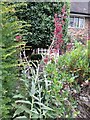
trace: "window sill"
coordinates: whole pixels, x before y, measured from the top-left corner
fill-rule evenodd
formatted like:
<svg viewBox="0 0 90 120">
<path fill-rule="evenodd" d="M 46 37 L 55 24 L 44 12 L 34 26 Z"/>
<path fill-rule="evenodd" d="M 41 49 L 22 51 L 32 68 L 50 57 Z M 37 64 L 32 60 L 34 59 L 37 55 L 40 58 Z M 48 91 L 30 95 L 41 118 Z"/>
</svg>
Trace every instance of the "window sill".
<svg viewBox="0 0 90 120">
<path fill-rule="evenodd" d="M 72 27 L 67 27 L 70 29 L 82 29 L 82 30 L 86 28 L 82 27 L 84 28 Z"/>
</svg>

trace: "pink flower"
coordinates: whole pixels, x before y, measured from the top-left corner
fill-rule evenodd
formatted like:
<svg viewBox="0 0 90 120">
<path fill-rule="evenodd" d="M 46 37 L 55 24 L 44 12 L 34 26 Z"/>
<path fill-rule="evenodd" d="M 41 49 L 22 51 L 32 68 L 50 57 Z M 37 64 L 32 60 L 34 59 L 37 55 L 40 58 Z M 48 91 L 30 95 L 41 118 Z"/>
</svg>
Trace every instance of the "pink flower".
<svg viewBox="0 0 90 120">
<path fill-rule="evenodd" d="M 56 36 L 58 40 L 62 39 L 63 35 L 61 34 L 57 34 Z"/>
<path fill-rule="evenodd" d="M 66 15 L 62 18 L 66 19 L 68 17 Z"/>
<path fill-rule="evenodd" d="M 56 49 L 54 49 L 54 53 L 58 53 L 58 50 Z"/>
<path fill-rule="evenodd" d="M 50 54 L 54 53 L 52 52 L 54 51 L 50 50 Z"/>
<path fill-rule="evenodd" d="M 61 48 L 62 44 L 64 43 L 63 36 L 63 27 L 65 23 L 65 21 L 63 21 L 67 18 L 66 11 L 66 6 L 64 5 L 61 12 L 60 16 L 59 16 L 56 14 L 55 13 L 54 20 L 55 27 L 54 34 L 55 40 L 54 44 L 54 48 L 57 50 Z M 53 53 L 55 53 L 56 55 L 57 51 L 53 51 Z M 50 51 L 50 55 L 52 52 L 52 51 Z"/>
<path fill-rule="evenodd" d="M 44 57 L 44 63 L 46 63 L 47 65 L 48 60 L 47 56 L 45 59 Z"/>
<path fill-rule="evenodd" d="M 16 35 L 16 39 L 17 41 L 21 40 L 22 37 L 18 35 L 17 37 Z"/>
<path fill-rule="evenodd" d="M 65 11 L 65 8 L 62 8 L 62 13 L 66 12 Z"/>
<path fill-rule="evenodd" d="M 90 36 L 88 36 L 88 40 L 90 40 Z M 87 37 L 86 38 L 87 40 Z"/>
<path fill-rule="evenodd" d="M 70 50 L 72 47 L 73 46 L 71 42 L 70 44 L 67 45 L 67 49 Z"/>
<path fill-rule="evenodd" d="M 54 35 L 56 35 L 62 31 L 62 25 L 60 23 L 55 25 Z"/>
<path fill-rule="evenodd" d="M 60 49 L 58 48 L 60 47 L 58 43 L 56 46 L 56 49 Z"/>
<path fill-rule="evenodd" d="M 61 25 L 57 25 L 56 30 L 56 32 L 60 32 L 62 30 L 62 26 Z"/>
<path fill-rule="evenodd" d="M 55 18 L 57 18 L 57 14 L 55 14 Z"/>
<path fill-rule="evenodd" d="M 65 40 L 61 39 L 60 43 L 63 43 L 64 41 Z"/>
<path fill-rule="evenodd" d="M 50 59 L 52 62 L 53 58 L 53 57 L 51 57 Z"/>
<path fill-rule="evenodd" d="M 65 21 L 62 21 L 62 25 L 66 24 L 65 23 Z"/>
</svg>

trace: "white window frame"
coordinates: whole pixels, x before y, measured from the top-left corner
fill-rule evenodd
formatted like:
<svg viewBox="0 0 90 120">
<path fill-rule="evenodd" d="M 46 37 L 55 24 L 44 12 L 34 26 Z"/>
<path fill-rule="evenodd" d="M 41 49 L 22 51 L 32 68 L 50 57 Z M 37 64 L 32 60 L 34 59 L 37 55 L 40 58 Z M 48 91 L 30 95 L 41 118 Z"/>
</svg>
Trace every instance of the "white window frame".
<svg viewBox="0 0 90 120">
<path fill-rule="evenodd" d="M 69 16 L 74 18 L 74 24 L 75 22 L 75 18 L 80 18 L 78 19 L 83 18 L 84 20 L 83 28 L 82 26 L 81 28 L 79 23 L 79 27 L 74 26 L 72 27 L 70 25 L 70 19 L 69 22 L 69 28 L 74 28 L 83 29 L 85 28 L 85 17 L 79 16 Z"/>
</svg>

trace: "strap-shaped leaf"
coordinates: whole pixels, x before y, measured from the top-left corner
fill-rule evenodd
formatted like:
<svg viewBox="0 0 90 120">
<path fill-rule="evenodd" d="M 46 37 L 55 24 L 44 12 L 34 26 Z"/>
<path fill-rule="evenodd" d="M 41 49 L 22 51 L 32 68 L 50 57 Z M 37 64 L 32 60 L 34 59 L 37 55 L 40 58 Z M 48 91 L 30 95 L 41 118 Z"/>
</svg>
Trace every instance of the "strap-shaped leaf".
<svg viewBox="0 0 90 120">
<path fill-rule="evenodd" d="M 29 119 L 25 116 L 20 116 L 18 117 L 17 117 L 13 120 L 27 120 Z"/>
<path fill-rule="evenodd" d="M 24 111 L 24 110 L 19 107 L 15 112 L 13 116 L 14 118 L 17 114 L 18 115 Z"/>
<path fill-rule="evenodd" d="M 39 105 L 40 106 L 42 106 L 42 109 L 50 110 L 53 111 L 53 109 L 47 106 L 46 107 L 43 103 L 37 102 L 33 102 Z"/>
<path fill-rule="evenodd" d="M 17 95 L 14 95 L 13 98 L 23 98 L 25 97 L 20 94 Z"/>
<path fill-rule="evenodd" d="M 14 103 L 22 103 L 31 105 L 31 102 L 29 101 L 22 100 L 18 100 Z"/>
</svg>

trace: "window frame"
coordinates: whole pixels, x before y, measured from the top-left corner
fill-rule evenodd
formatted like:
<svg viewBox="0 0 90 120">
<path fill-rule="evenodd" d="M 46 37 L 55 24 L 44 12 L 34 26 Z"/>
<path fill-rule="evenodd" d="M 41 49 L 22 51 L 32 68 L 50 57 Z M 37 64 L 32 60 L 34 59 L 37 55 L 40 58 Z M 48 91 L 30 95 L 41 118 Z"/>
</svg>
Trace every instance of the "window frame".
<svg viewBox="0 0 90 120">
<path fill-rule="evenodd" d="M 70 16 L 69 19 L 69 28 L 72 28 L 83 29 L 85 28 L 85 17 L 83 16 Z M 79 25 L 80 21 L 80 19 L 81 17 L 84 21 L 83 27 L 80 27 L 80 23 Z M 73 25 L 74 23 L 73 27 L 71 26 L 70 25 L 70 18 L 73 18 L 74 20 Z M 79 27 L 76 27 L 75 24 L 75 18 L 78 18 L 78 23 Z"/>
</svg>

